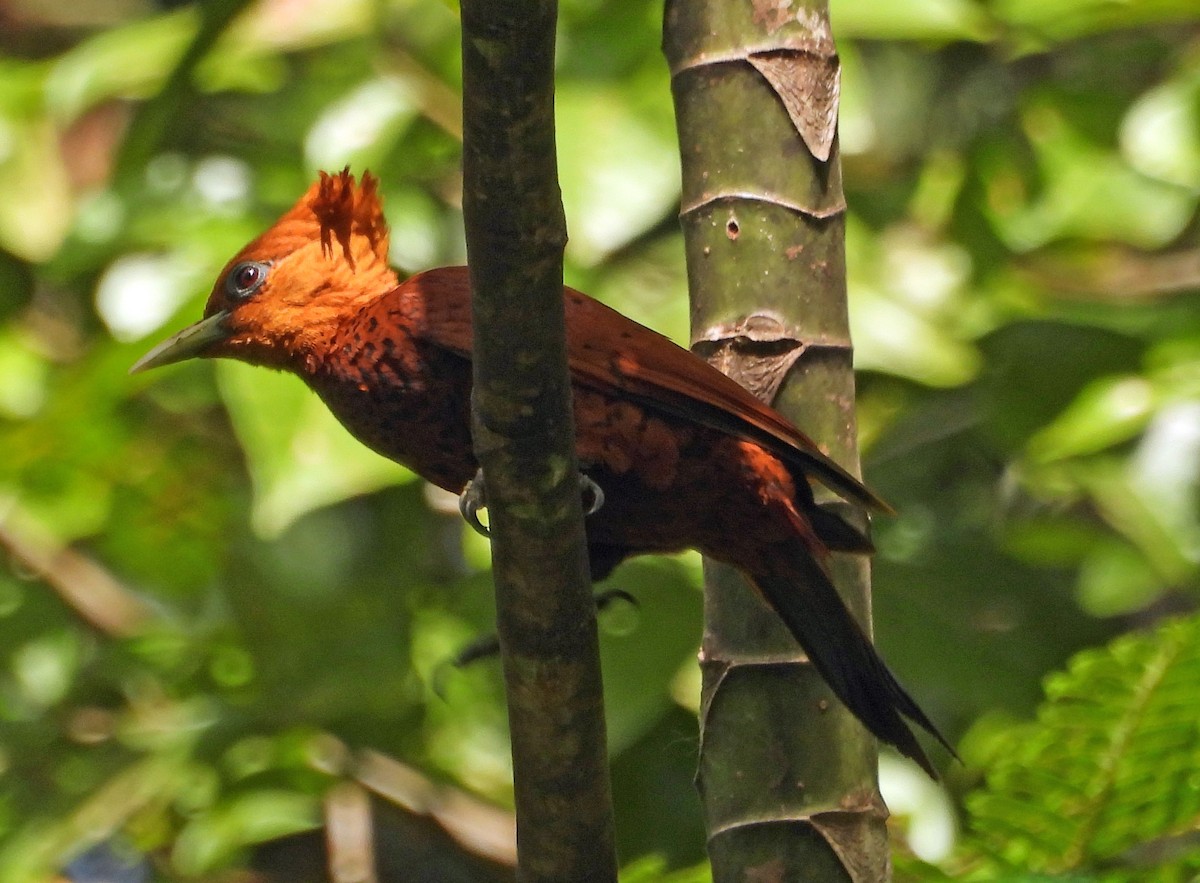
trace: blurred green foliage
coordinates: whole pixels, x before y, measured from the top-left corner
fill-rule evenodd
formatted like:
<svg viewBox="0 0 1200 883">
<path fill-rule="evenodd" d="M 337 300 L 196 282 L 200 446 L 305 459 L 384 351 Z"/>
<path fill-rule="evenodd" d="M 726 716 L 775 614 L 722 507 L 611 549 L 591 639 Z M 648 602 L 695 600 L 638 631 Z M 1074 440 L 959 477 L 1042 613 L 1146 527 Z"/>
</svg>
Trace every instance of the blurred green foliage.
<svg viewBox="0 0 1200 883">
<path fill-rule="evenodd" d="M 500 806 L 511 799 L 502 694 L 494 665 L 447 672 L 444 662 L 492 626 L 485 548 L 441 498 L 352 442 L 296 380 L 234 365 L 191 364 L 131 379 L 125 369 L 156 338 L 193 319 L 224 260 L 293 201 L 319 168 L 368 167 L 380 175 L 393 229 L 393 261 L 407 271 L 463 260 L 458 163 L 458 29 L 453 5 L 409 0 L 210 3 L 167 10 L 132 0 L 51 5 L 17 0 L 0 10 L 0 532 L 9 560 L 0 573 L 0 882 L 42 880 L 102 841 L 148 856 L 157 880 L 208 878 L 251 860 L 257 844 L 320 825 L 330 785 L 357 776 L 359 751 L 374 748 Z M 1200 13 L 1192 0 L 1115 4 L 1084 0 L 904 0 L 881 4 L 832 2 L 844 70 L 841 137 L 848 201 L 847 241 L 866 476 L 901 513 L 876 523 L 875 631 L 887 657 L 934 717 L 967 745 L 965 767 L 947 763 L 949 801 L 890 758 L 882 770 L 907 880 L 975 870 L 984 879 L 1132 879 L 1129 865 L 1173 879 L 1195 867 L 1195 605 L 1200 586 Z M 684 342 L 687 318 L 669 76 L 658 50 L 661 7 L 643 0 L 563 0 L 560 49 L 559 146 L 569 228 L 568 281 Z M 695 558 L 630 563 L 612 579 L 641 602 L 603 615 L 620 845 L 632 880 L 701 879 L 702 829 L 690 786 L 700 611 Z M 1051 700 L 1031 725 L 1043 678 L 1072 655 L 1175 613 L 1184 623 L 1087 651 L 1049 686 Z"/>
</svg>

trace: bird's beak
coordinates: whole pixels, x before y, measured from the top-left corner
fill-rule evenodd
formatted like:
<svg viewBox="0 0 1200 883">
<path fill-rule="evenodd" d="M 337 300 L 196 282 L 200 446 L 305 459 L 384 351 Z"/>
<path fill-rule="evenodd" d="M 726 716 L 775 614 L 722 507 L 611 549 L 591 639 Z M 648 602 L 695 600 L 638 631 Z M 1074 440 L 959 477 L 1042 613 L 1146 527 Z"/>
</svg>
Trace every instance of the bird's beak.
<svg viewBox="0 0 1200 883">
<path fill-rule="evenodd" d="M 201 355 L 206 348 L 227 338 L 230 332 L 224 325 L 230 313 L 226 310 L 222 310 L 184 329 L 156 346 L 134 364 L 129 371 L 132 374 L 186 360 Z"/>
</svg>

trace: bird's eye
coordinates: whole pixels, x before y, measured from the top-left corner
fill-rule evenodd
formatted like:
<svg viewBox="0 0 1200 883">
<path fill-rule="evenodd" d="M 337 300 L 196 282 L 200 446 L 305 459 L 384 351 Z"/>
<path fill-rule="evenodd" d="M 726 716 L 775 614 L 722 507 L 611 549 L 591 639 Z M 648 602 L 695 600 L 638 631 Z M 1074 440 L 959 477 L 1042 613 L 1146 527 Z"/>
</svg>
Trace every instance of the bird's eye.
<svg viewBox="0 0 1200 883">
<path fill-rule="evenodd" d="M 226 289 L 230 297 L 237 299 L 244 299 L 255 293 L 265 281 L 269 268 L 267 264 L 255 261 L 247 261 L 235 265 L 228 274 L 226 282 Z"/>
</svg>

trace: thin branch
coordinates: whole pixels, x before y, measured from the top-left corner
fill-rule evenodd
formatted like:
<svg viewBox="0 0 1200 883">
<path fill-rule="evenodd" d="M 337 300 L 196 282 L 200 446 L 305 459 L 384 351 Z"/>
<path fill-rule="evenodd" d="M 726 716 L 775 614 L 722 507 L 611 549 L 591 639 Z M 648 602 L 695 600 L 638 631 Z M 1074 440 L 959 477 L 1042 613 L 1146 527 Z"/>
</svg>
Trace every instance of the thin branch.
<svg viewBox="0 0 1200 883">
<path fill-rule="evenodd" d="M 513 752 L 519 879 L 525 881 L 615 881 L 616 868 L 596 625 L 588 575 L 565 348 L 562 263 L 566 234 L 557 177 L 554 134 L 553 79 L 556 3 L 540 0 L 500 3 L 470 0 L 462 4 L 464 92 L 464 210 L 473 292 L 474 357 L 473 430 L 476 453 L 486 478 L 497 600 L 498 629 L 505 674 Z"/>
<path fill-rule="evenodd" d="M 114 637 L 128 637 L 135 634 L 156 617 L 155 611 L 120 582 L 106 569 L 87 556 L 64 545 L 40 531 L 13 507 L 0 522 L 0 546 L 14 562 L 56 592 L 62 601 L 90 625 L 104 634 Z"/>
</svg>

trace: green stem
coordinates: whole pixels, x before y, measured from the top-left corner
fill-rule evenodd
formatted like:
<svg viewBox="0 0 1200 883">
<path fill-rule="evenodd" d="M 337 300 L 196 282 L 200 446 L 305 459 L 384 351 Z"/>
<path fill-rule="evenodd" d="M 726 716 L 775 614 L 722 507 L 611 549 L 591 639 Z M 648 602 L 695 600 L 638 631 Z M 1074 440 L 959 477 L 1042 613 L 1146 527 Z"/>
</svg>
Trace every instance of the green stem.
<svg viewBox="0 0 1200 883">
<path fill-rule="evenodd" d="M 664 46 L 671 68 L 683 164 L 683 209 L 695 349 L 785 413 L 850 469 L 857 465 L 852 364 L 845 289 L 844 208 L 836 134 L 838 67 L 825 3 L 819 0 L 790 4 L 737 0 L 667 0 Z M 713 564 L 706 566 L 706 626 L 702 649 L 704 676 L 698 785 L 704 801 L 715 881 L 747 880 L 753 872 L 773 880 L 884 880 L 889 872 L 885 808 L 877 791 L 875 743 L 833 696 L 783 626 L 734 570 Z M 865 562 L 835 560 L 833 571 L 850 609 L 869 618 L 869 578 Z"/>
</svg>

